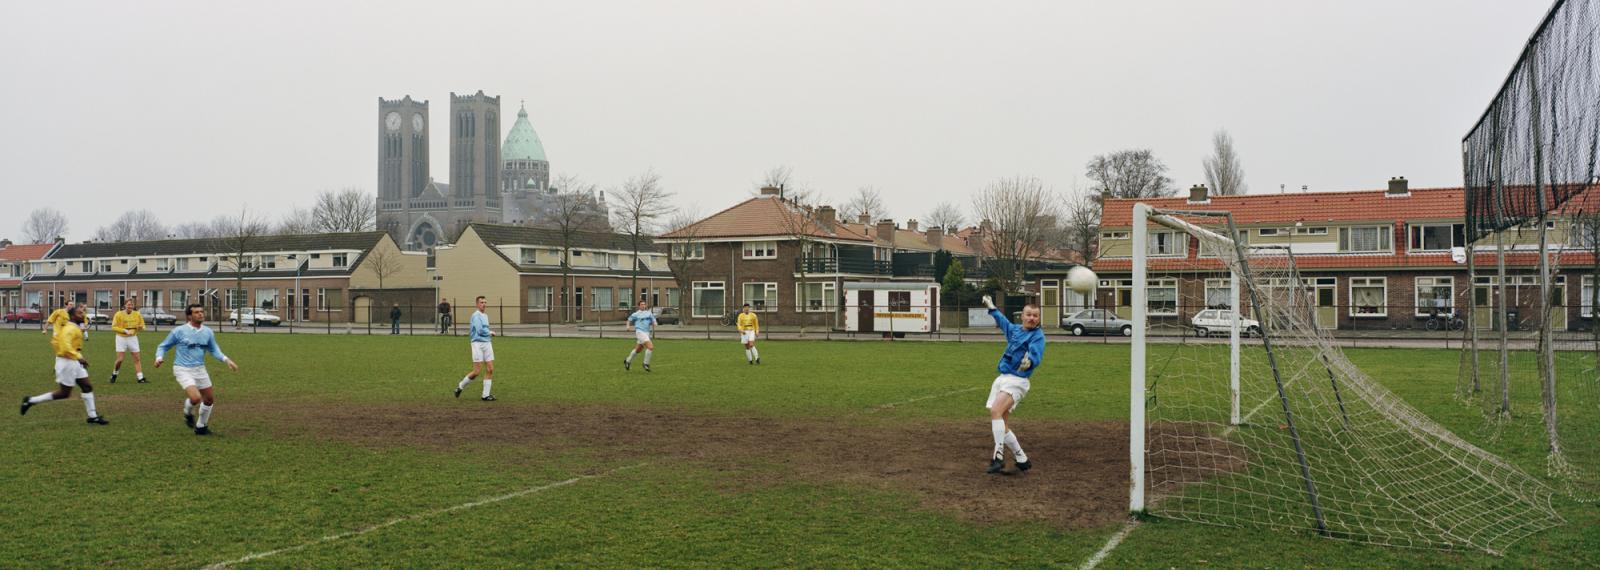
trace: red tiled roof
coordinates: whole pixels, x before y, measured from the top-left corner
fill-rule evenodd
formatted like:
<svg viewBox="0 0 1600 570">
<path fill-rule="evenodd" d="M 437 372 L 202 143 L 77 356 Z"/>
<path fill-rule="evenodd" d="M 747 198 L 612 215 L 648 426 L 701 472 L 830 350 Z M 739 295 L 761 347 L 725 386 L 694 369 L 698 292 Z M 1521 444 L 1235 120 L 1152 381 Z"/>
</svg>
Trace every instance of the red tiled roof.
<svg viewBox="0 0 1600 570">
<path fill-rule="evenodd" d="M 1465 269 L 1467 264 L 1454 262 L 1449 253 L 1429 253 L 1423 254 L 1300 254 L 1294 258 L 1297 269 L 1339 270 L 1344 269 Z M 1147 266 L 1150 271 L 1222 271 L 1221 262 L 1213 259 L 1151 257 Z M 1570 251 L 1561 253 L 1553 262 L 1553 267 L 1593 267 L 1594 256 L 1587 252 Z M 1538 253 L 1529 251 L 1517 251 L 1506 253 L 1506 263 L 1509 268 L 1527 269 L 1538 266 Z M 1093 267 L 1096 271 L 1131 272 L 1132 259 L 1119 257 L 1098 259 Z M 1474 262 L 1480 273 L 1496 265 L 1495 253 L 1479 251 Z"/>
<path fill-rule="evenodd" d="M 776 236 L 792 234 L 796 228 L 803 229 L 810 237 L 871 242 L 872 238 L 853 229 L 840 220 L 826 227 L 816 220 L 814 213 L 790 202 L 773 196 L 761 196 L 751 198 L 705 218 L 688 226 L 662 235 L 660 239 L 689 238 L 709 239 L 739 237 Z"/>
<path fill-rule="evenodd" d="M 5 288 L 20 287 L 21 283 L 21 279 L 0 279 L 0 288 Z"/>
<path fill-rule="evenodd" d="M 55 244 L 13 244 L 0 249 L 0 261 L 28 261 L 42 259 Z"/>
<path fill-rule="evenodd" d="M 1391 220 L 1399 215 L 1418 219 L 1465 218 L 1464 192 L 1461 188 L 1410 189 L 1409 195 L 1390 196 L 1383 190 L 1214 196 L 1205 203 L 1190 203 L 1187 197 L 1106 200 L 1101 228 L 1132 227 L 1132 205 L 1142 202 L 1159 209 L 1183 210 L 1227 211 L 1232 213 L 1236 224 L 1244 225 L 1272 223 Z M 1196 222 L 1219 223 L 1212 219 L 1196 218 Z"/>
</svg>

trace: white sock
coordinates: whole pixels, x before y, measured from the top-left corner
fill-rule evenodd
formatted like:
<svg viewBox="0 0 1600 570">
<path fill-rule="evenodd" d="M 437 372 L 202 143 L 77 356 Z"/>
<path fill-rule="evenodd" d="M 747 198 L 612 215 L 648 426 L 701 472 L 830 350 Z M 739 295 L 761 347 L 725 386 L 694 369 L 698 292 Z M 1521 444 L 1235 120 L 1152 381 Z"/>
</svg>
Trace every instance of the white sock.
<svg viewBox="0 0 1600 570">
<path fill-rule="evenodd" d="M 747 361 L 753 361 L 754 357 L 752 349 L 747 348 L 745 352 Z"/>
<path fill-rule="evenodd" d="M 54 400 L 54 393 L 45 393 L 40 395 L 29 398 L 30 404 L 36 404 Z"/>
<path fill-rule="evenodd" d="M 458 390 L 463 389 L 469 384 L 472 379 L 472 376 L 465 376 L 458 384 Z"/>
<path fill-rule="evenodd" d="M 200 412 L 196 424 L 196 428 L 205 427 L 208 423 L 214 406 L 205 404 L 200 404 Z"/>
<path fill-rule="evenodd" d="M 136 376 L 138 380 L 144 380 L 145 376 L 142 372 L 137 372 Z"/>
<path fill-rule="evenodd" d="M 645 365 L 649 365 L 651 361 L 652 357 L 653 350 L 648 349 L 644 351 L 644 357 L 643 362 Z"/>
<path fill-rule="evenodd" d="M 482 397 L 486 398 L 491 395 L 491 387 L 493 380 L 489 378 L 484 378 L 483 384 Z"/>
<path fill-rule="evenodd" d="M 759 359 L 760 357 L 758 348 L 757 348 L 753 346 L 751 349 L 752 355 L 753 353 L 754 358 Z"/>
<path fill-rule="evenodd" d="M 1008 430 L 1005 434 L 1004 441 L 1005 445 L 1011 449 L 1018 463 L 1026 463 L 1028 460 L 1017 439 L 1013 432 Z"/>
<path fill-rule="evenodd" d="M 1005 436 L 1007 432 L 1004 420 L 994 419 L 991 422 L 992 433 L 994 442 L 994 451 L 992 457 L 997 458 L 1003 458 L 1003 452 L 1005 444 Z"/>
<path fill-rule="evenodd" d="M 193 414 L 194 409 L 196 405 L 194 402 L 188 399 L 184 399 L 183 404 L 184 415 L 188 416 Z"/>
<path fill-rule="evenodd" d="M 85 406 L 88 417 L 91 418 L 97 417 L 95 402 L 95 397 L 93 393 L 82 393 L 81 396 Z"/>
<path fill-rule="evenodd" d="M 630 351 L 630 352 L 626 358 L 625 357 L 625 362 L 632 364 L 631 363 L 634 357 L 637 353 L 636 351 Z"/>
</svg>

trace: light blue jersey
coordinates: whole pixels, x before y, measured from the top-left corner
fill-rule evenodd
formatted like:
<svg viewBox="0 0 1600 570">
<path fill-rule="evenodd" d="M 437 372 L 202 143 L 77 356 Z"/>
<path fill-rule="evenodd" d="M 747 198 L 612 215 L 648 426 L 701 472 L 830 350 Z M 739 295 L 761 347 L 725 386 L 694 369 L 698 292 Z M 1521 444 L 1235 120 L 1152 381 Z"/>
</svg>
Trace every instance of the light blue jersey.
<svg viewBox="0 0 1600 570">
<path fill-rule="evenodd" d="M 169 349 L 176 348 L 176 359 L 172 365 L 183 367 L 199 367 L 204 365 L 204 357 L 208 352 L 217 361 L 226 361 L 227 357 L 222 353 L 212 330 L 202 324 L 199 328 L 186 324 L 172 329 L 167 338 L 156 348 L 156 356 L 158 360 L 163 358 Z"/>
<path fill-rule="evenodd" d="M 472 314 L 470 318 L 470 328 L 469 330 L 471 342 L 490 342 L 492 332 L 487 314 L 481 311 L 477 311 Z"/>
<path fill-rule="evenodd" d="M 636 331 L 648 333 L 652 332 L 654 327 L 657 323 L 656 315 L 651 311 L 647 309 L 637 311 L 631 314 L 628 318 L 629 323 L 634 327 Z"/>
</svg>

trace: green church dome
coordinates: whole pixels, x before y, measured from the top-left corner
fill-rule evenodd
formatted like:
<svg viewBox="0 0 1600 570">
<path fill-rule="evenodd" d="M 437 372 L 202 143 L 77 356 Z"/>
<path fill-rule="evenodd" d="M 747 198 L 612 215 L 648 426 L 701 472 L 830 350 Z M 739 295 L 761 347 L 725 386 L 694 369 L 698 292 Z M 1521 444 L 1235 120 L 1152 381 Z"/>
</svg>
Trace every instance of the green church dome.
<svg viewBox="0 0 1600 570">
<path fill-rule="evenodd" d="M 501 149 L 502 160 L 547 161 L 542 143 L 528 119 L 525 106 L 519 110 L 517 119 L 510 131 Z"/>
</svg>

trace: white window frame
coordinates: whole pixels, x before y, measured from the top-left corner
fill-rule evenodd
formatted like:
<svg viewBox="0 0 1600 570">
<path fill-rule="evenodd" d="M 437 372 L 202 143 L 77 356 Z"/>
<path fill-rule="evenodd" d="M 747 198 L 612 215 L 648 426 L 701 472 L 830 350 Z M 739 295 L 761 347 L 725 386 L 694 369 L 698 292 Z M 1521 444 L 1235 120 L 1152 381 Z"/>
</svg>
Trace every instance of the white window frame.
<svg viewBox="0 0 1600 570">
<path fill-rule="evenodd" d="M 1101 239 L 1106 240 L 1125 240 L 1130 239 L 1130 232 L 1126 231 L 1110 231 L 1110 232 L 1101 232 Z"/>
<path fill-rule="evenodd" d="M 1589 318 L 1593 317 L 1592 291 L 1594 286 L 1593 275 L 1583 275 L 1580 284 L 1580 317 Z"/>
<path fill-rule="evenodd" d="M 744 282 L 741 287 L 742 303 L 750 304 L 753 312 L 777 312 L 779 299 L 777 282 Z M 762 299 L 752 299 L 751 292 L 758 289 L 763 293 Z M 759 305 L 754 301 L 760 301 Z"/>
<path fill-rule="evenodd" d="M 1339 253 L 1378 253 L 1393 252 L 1392 233 L 1392 228 L 1381 225 L 1365 225 L 1361 226 L 1343 227 L 1339 228 L 1339 237 L 1337 246 Z M 1354 232 L 1360 230 L 1373 230 L 1377 232 L 1378 240 L 1378 249 L 1364 249 L 1360 250 L 1350 249 L 1349 245 L 1353 238 Z"/>
<path fill-rule="evenodd" d="M 691 316 L 698 318 L 720 317 L 724 315 L 727 309 L 727 300 L 726 283 L 722 281 L 697 281 L 691 283 Z M 714 314 L 700 312 L 703 307 L 699 302 L 700 295 L 702 290 L 720 290 L 723 294 L 722 307 L 709 307 L 705 309 L 718 311 Z"/>
<path fill-rule="evenodd" d="M 248 298 L 248 289 L 243 289 L 229 288 L 225 290 L 224 303 L 224 310 L 233 310 L 243 308 Z"/>
<path fill-rule="evenodd" d="M 1146 296 L 1147 304 L 1147 316 L 1175 316 L 1179 314 L 1179 284 L 1177 278 L 1152 278 L 1147 280 Z M 1159 290 L 1168 290 L 1172 290 L 1172 306 L 1170 310 L 1156 308 L 1151 304 L 1155 299 L 1154 291 Z"/>
<path fill-rule="evenodd" d="M 1187 254 L 1188 233 L 1168 230 L 1166 231 L 1150 231 L 1148 237 L 1150 238 L 1147 244 L 1147 255 L 1153 257 L 1181 257 Z M 1160 246 L 1166 242 L 1172 251 L 1166 251 Z"/>
<path fill-rule="evenodd" d="M 255 291 L 255 307 L 261 308 L 265 310 L 277 310 L 281 308 L 277 302 L 278 296 L 278 289 L 274 288 L 257 288 Z M 271 301 L 271 309 L 266 306 L 268 301 Z M 263 293 L 268 294 L 263 299 Z"/>
<path fill-rule="evenodd" d="M 1464 224 L 1458 223 L 1419 223 L 1417 224 L 1409 224 L 1407 229 L 1408 251 L 1415 251 L 1438 252 L 1449 251 L 1454 247 L 1464 247 L 1464 243 L 1459 245 L 1455 243 L 1456 227 L 1461 225 L 1464 236 Z M 1448 241 L 1451 242 L 1444 248 L 1424 248 L 1425 240 L 1424 235 L 1428 228 L 1446 228 L 1449 235 Z"/>
<path fill-rule="evenodd" d="M 1317 226 L 1313 227 L 1307 226 L 1303 226 L 1294 228 L 1294 235 L 1321 236 L 1329 235 L 1328 227 L 1324 226 Z"/>
<path fill-rule="evenodd" d="M 168 291 L 168 303 L 170 308 L 175 309 L 175 312 L 179 318 L 184 318 L 182 311 L 187 308 L 189 301 L 189 291 L 186 289 L 172 289 Z"/>
<path fill-rule="evenodd" d="M 331 263 L 334 268 L 341 268 L 348 267 L 349 261 L 348 254 L 344 253 L 336 253 L 331 255 Z"/>
<path fill-rule="evenodd" d="M 1456 311 L 1454 280 L 1453 276 L 1419 276 L 1414 279 L 1414 312 L 1416 317 L 1426 317 L 1431 316 L 1434 309 L 1438 308 L 1441 316 L 1453 315 Z M 1432 290 L 1439 287 L 1446 287 L 1450 288 L 1450 294 L 1446 297 L 1447 305 L 1440 307 L 1436 307 L 1432 302 L 1438 298 L 1430 293 L 1425 299 L 1424 292 Z"/>
<path fill-rule="evenodd" d="M 1271 227 L 1273 228 L 1258 228 L 1258 235 L 1264 237 L 1276 237 L 1284 233 L 1284 228 Z"/>
<path fill-rule="evenodd" d="M 111 308 L 110 304 L 111 300 L 111 290 L 104 289 L 94 290 L 95 300 L 95 309 L 100 310 L 106 310 Z"/>
<path fill-rule="evenodd" d="M 527 288 L 528 300 L 527 312 L 551 312 L 551 301 L 553 294 L 553 287 L 547 286 L 532 286 Z"/>
<path fill-rule="evenodd" d="M 743 259 L 776 259 L 778 246 L 776 240 L 763 240 L 761 241 L 748 241 L 742 242 Z"/>
<path fill-rule="evenodd" d="M 705 258 L 705 243 L 680 243 L 672 245 L 671 250 L 672 254 L 671 259 L 682 260 L 700 260 Z"/>
<path fill-rule="evenodd" d="M 1347 311 L 1349 317 L 1356 318 L 1387 318 L 1387 277 L 1349 277 L 1348 282 L 1348 296 L 1350 303 Z M 1377 306 L 1377 312 L 1371 313 L 1357 313 L 1356 290 L 1359 287 L 1363 288 L 1374 287 L 1382 288 L 1381 301 Z"/>
<path fill-rule="evenodd" d="M 1229 278 L 1207 278 L 1204 282 L 1203 300 L 1205 304 L 1206 308 L 1213 308 L 1211 301 L 1213 291 L 1220 291 L 1223 298 L 1230 300 L 1225 308 L 1232 308 L 1236 301 L 1231 298 L 1232 290 Z"/>
<path fill-rule="evenodd" d="M 615 290 L 610 287 L 590 287 L 591 310 L 614 310 L 614 306 L 616 302 Z M 604 302 L 602 302 L 602 291 L 604 294 Z"/>
<path fill-rule="evenodd" d="M 329 305 L 328 291 L 333 291 L 337 294 L 342 289 L 332 288 L 317 288 L 316 291 L 317 312 L 341 312 L 342 308 L 334 308 Z M 333 300 L 338 300 L 336 295 Z"/>
<path fill-rule="evenodd" d="M 795 297 L 796 303 L 795 312 L 826 312 L 831 310 L 837 295 L 837 284 L 831 281 L 812 281 L 810 282 L 799 282 L 795 283 L 796 293 Z M 819 298 L 813 299 L 807 289 L 811 286 L 816 286 Z"/>
</svg>

